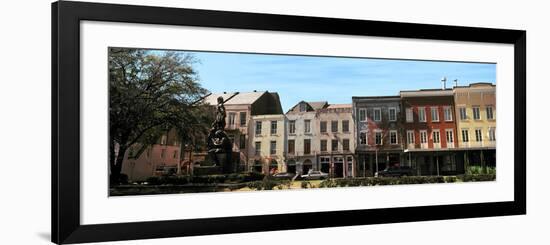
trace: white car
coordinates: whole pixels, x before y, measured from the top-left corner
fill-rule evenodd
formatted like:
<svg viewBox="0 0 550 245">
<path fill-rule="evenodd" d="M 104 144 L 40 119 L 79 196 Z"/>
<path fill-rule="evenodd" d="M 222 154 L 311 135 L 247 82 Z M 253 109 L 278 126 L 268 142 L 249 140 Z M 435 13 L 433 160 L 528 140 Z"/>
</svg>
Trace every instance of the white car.
<svg viewBox="0 0 550 245">
<path fill-rule="evenodd" d="M 325 173 L 321 171 L 317 170 L 308 170 L 310 171 L 306 174 L 299 176 L 303 179 L 310 180 L 320 179 L 324 179 L 328 178 L 328 173 Z"/>
</svg>

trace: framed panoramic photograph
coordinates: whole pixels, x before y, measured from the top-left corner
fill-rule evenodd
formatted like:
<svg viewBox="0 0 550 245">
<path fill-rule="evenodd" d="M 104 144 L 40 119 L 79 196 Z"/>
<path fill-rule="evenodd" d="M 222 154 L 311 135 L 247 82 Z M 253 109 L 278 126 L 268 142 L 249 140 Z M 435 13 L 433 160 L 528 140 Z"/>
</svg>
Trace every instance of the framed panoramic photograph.
<svg viewBox="0 0 550 245">
<path fill-rule="evenodd" d="M 356 225 L 526 214 L 525 120 L 526 31 L 483 28 L 296 16 L 61 1 L 52 4 L 52 241 L 60 244 Z"/>
</svg>

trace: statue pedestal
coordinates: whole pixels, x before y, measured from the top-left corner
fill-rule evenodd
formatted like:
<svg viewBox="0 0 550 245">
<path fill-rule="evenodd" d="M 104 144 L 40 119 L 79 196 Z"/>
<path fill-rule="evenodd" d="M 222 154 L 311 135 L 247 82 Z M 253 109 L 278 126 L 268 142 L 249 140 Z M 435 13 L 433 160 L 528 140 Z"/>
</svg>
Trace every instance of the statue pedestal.
<svg viewBox="0 0 550 245">
<path fill-rule="evenodd" d="M 232 157 L 233 152 L 224 153 L 212 153 L 208 154 L 205 162 L 201 164 L 200 168 L 199 173 L 209 174 L 220 174 L 235 173 L 236 171 L 235 164 L 233 164 Z M 202 175 L 198 174 L 196 175 Z"/>
<path fill-rule="evenodd" d="M 194 169 L 193 173 L 195 176 L 212 175 L 223 174 L 222 167 L 218 166 L 195 166 Z"/>
</svg>

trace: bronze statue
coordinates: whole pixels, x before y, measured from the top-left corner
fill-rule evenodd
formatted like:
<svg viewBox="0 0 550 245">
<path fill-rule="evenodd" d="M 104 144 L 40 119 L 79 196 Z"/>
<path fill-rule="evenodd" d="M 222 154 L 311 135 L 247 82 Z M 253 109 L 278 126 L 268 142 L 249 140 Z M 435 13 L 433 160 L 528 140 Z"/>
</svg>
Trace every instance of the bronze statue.
<svg viewBox="0 0 550 245">
<path fill-rule="evenodd" d="M 224 130 L 226 124 L 225 120 L 226 116 L 226 111 L 224 105 L 224 100 L 222 96 L 221 96 L 217 98 L 217 102 L 216 115 L 215 120 L 212 126 L 217 129 L 222 130 Z"/>
<path fill-rule="evenodd" d="M 215 120 L 212 124 L 212 128 L 211 128 L 207 138 L 207 144 L 208 154 L 210 158 L 214 163 L 214 166 L 220 165 L 224 168 L 224 172 L 228 171 L 231 164 L 232 143 L 227 135 L 224 130 L 226 125 L 225 118 L 226 120 L 226 111 L 224 105 L 225 101 L 221 96 L 217 98 L 217 103 Z"/>
</svg>

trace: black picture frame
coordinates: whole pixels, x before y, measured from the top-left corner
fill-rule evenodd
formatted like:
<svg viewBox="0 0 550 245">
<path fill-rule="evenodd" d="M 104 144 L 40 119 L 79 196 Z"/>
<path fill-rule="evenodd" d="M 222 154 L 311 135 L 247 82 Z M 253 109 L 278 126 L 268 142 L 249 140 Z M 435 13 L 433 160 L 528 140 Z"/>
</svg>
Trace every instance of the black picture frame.
<svg viewBox="0 0 550 245">
<path fill-rule="evenodd" d="M 52 218 L 51 223 L 52 243 L 76 243 L 155 238 L 232 233 L 357 225 L 512 215 L 526 214 L 526 32 L 522 30 L 513 30 L 405 23 L 281 15 L 139 6 L 63 1 L 52 3 L 52 160 Z M 514 44 L 514 58 L 515 140 L 514 179 L 514 201 L 499 202 L 374 209 L 230 217 L 87 225 L 80 225 L 80 57 L 80 20 L 99 21 L 225 28 L 350 35 L 425 39 Z"/>
</svg>

